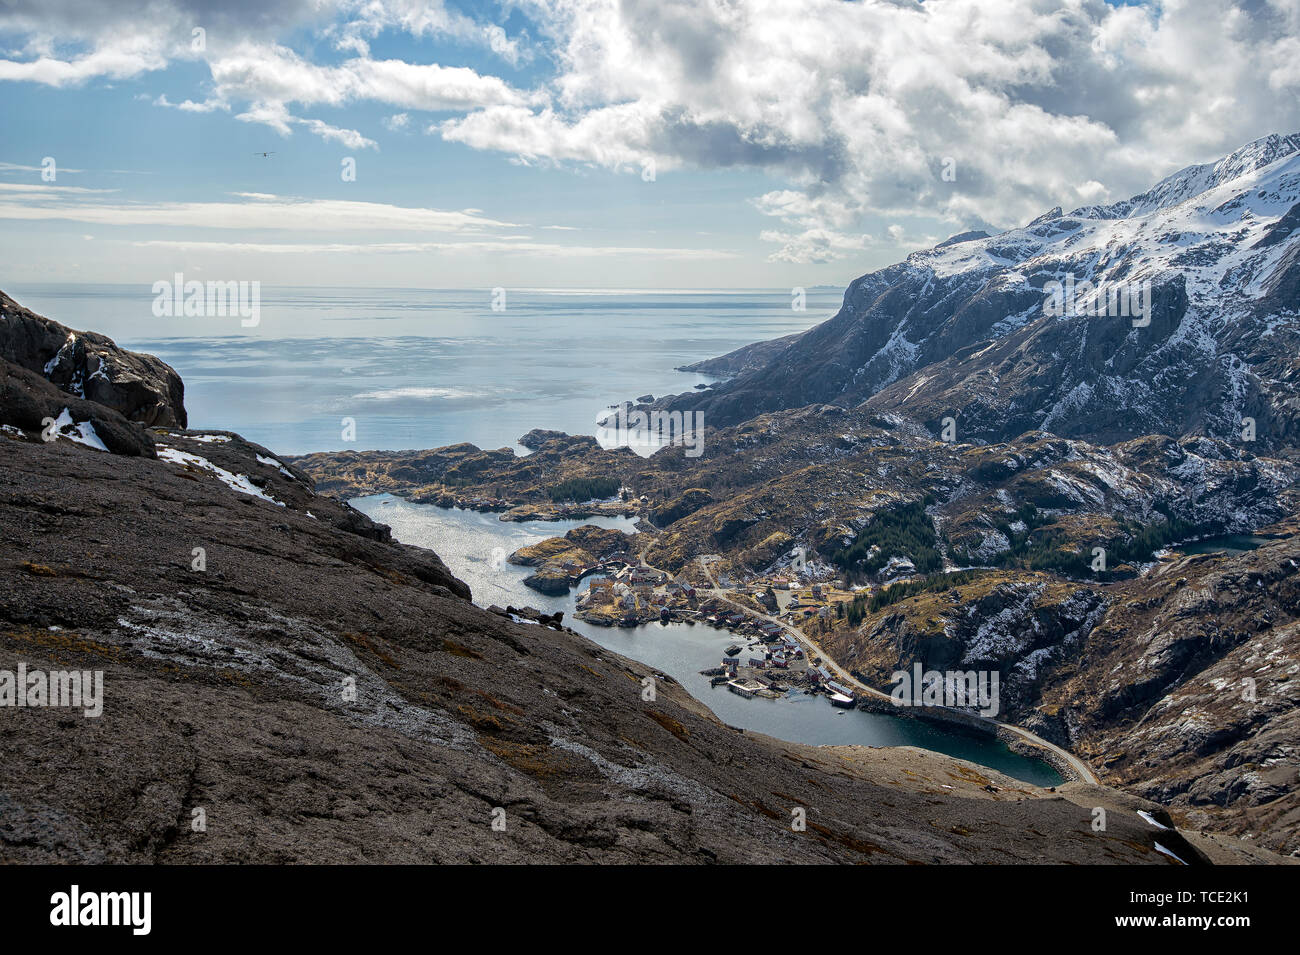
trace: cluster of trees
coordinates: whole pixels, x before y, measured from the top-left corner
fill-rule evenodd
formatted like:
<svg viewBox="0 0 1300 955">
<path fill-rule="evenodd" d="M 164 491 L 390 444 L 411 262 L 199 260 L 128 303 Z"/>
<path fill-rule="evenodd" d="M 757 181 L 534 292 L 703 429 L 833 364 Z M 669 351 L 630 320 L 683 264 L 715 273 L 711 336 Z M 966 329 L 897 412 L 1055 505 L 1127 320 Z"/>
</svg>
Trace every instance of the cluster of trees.
<svg viewBox="0 0 1300 955">
<path fill-rule="evenodd" d="M 849 546 L 834 552 L 830 557 L 833 563 L 853 573 L 876 573 L 893 556 L 907 557 L 921 574 L 930 574 L 942 568 L 942 559 L 937 547 L 937 539 L 931 518 L 924 509 L 934 503 L 931 495 L 894 510 L 878 513 Z M 878 553 L 871 554 L 872 546 L 879 547 Z"/>
<path fill-rule="evenodd" d="M 1001 557 L 1002 565 L 1057 573 L 1067 576 L 1089 576 L 1105 578 L 1114 568 L 1126 563 L 1151 561 L 1155 551 L 1181 539 L 1214 530 L 1176 517 L 1165 506 L 1157 509 L 1165 520 L 1145 526 L 1127 521 L 1121 522 L 1125 540 L 1110 543 L 1106 548 L 1106 572 L 1093 571 L 1092 547 L 1085 546 L 1076 551 L 1080 542 L 1068 540 L 1061 532 L 1032 533 L 1049 521 L 1031 504 L 1025 504 L 1009 519 L 999 524 L 997 528 L 1008 537 L 1012 548 Z M 1010 526 L 1018 520 L 1025 526 L 1023 530 L 1015 531 Z"/>
<path fill-rule="evenodd" d="M 564 481 L 549 490 L 549 497 L 554 502 L 579 502 L 612 497 L 617 493 L 621 485 L 620 479 L 616 477 L 573 477 Z"/>
<path fill-rule="evenodd" d="M 929 591 L 941 591 L 968 583 L 977 578 L 981 572 L 970 570 L 930 575 L 926 578 L 897 583 L 869 594 L 859 594 L 849 603 L 839 605 L 839 616 L 844 619 L 854 628 L 860 625 L 865 616 L 912 596 Z"/>
</svg>

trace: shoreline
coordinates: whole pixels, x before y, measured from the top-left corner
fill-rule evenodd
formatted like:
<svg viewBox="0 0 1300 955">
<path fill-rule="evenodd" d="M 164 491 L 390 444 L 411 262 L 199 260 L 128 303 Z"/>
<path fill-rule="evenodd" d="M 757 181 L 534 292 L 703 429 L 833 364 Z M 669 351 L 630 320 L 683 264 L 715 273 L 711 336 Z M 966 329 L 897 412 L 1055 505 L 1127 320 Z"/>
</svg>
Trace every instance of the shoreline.
<svg viewBox="0 0 1300 955">
<path fill-rule="evenodd" d="M 863 692 L 863 697 L 855 701 L 855 708 L 898 716 L 917 718 L 933 722 L 956 724 L 994 737 L 1008 744 L 1012 752 L 1040 759 L 1059 773 L 1066 782 L 1077 781 L 1100 785 L 1100 779 L 1083 758 L 1045 740 L 1023 727 L 941 706 L 901 707 L 894 704 L 892 697 L 880 690 L 863 683 L 842 667 L 814 641 L 797 628 L 767 616 L 802 644 L 806 656 L 811 661 L 813 652 L 842 680 Z M 721 598 L 747 614 L 761 616 L 737 603 Z M 711 581 L 706 561 L 699 562 Z M 1016 746 L 1032 748 L 1031 754 Z M 868 699 L 873 704 L 864 705 Z"/>
</svg>

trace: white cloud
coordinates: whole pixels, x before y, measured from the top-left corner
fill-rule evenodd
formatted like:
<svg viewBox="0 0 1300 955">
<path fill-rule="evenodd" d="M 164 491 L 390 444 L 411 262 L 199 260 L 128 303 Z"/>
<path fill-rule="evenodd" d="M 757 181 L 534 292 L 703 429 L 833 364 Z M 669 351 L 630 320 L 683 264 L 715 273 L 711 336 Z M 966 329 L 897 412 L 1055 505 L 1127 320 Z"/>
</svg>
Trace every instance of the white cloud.
<svg viewBox="0 0 1300 955">
<path fill-rule="evenodd" d="M 261 194 L 243 194 L 244 202 L 198 202 L 112 203 L 97 201 L 69 201 L 54 192 L 72 194 L 92 191 L 65 187 L 25 187 L 14 184 L 0 184 L 0 220 L 62 220 L 110 225 L 175 226 L 246 230 L 259 229 L 354 232 L 368 230 L 426 231 L 459 233 L 520 227 L 516 224 L 462 212 L 357 201 L 294 198 Z M 20 192 L 20 202 L 5 202 L 6 192 Z"/>
<path fill-rule="evenodd" d="M 491 239 L 468 239 L 444 242 L 316 243 L 292 243 L 216 242 L 197 240 L 149 240 L 132 243 L 137 246 L 182 249 L 190 251 L 247 253 L 260 255 L 271 254 L 397 254 L 439 252 L 448 253 L 500 253 L 563 258 L 606 258 L 639 257 L 675 260 L 716 260 L 738 258 L 737 253 L 725 250 L 667 247 L 593 246 L 570 246 L 553 243 L 521 241 L 522 237 L 504 237 Z"/>
<path fill-rule="evenodd" d="M 265 124 L 283 135 L 290 135 L 292 125 L 301 125 L 326 139 L 341 142 L 351 148 L 370 148 L 377 144 L 356 131 L 340 129 L 317 119 L 302 119 L 291 115 L 289 104 L 337 107 L 364 100 L 421 111 L 462 111 L 485 106 L 538 102 L 538 96 L 519 92 L 497 77 L 483 76 L 468 68 L 356 58 L 337 66 L 322 66 L 308 62 L 286 47 L 246 45 L 209 63 L 215 87 L 213 97 L 217 102 L 242 101 L 253 104 L 235 118 L 245 121 Z"/>
<path fill-rule="evenodd" d="M 863 240 L 852 232 L 865 215 L 927 214 L 962 227 L 987 223 L 1002 227 L 1018 224 L 1053 205 L 1121 197 L 1191 161 L 1209 159 L 1261 134 L 1300 128 L 1300 68 L 1296 67 L 1300 9 L 1295 0 L 1183 0 L 1145 9 L 1079 0 L 1063 4 L 1038 0 L 932 0 L 926 3 L 844 3 L 839 0 L 753 0 L 742 5 L 666 0 L 534 0 L 524 4 L 555 45 L 560 68 L 553 102 L 542 106 L 493 105 L 431 127 L 446 138 L 528 161 L 577 161 L 622 169 L 649 155 L 659 168 L 752 166 L 788 180 L 791 187 L 759 197 L 757 206 L 789 227 L 766 234 L 781 246 L 774 259 L 819 261 L 856 250 Z"/>
<path fill-rule="evenodd" d="M 377 143 L 355 130 L 336 127 L 314 118 L 302 118 L 291 115 L 282 102 L 257 102 L 244 112 L 235 116 L 238 121 L 269 126 L 282 136 L 291 136 L 293 126 L 302 126 L 327 141 L 335 141 L 351 149 L 378 148 Z"/>
<path fill-rule="evenodd" d="M 287 136 L 295 125 L 350 148 L 374 148 L 377 144 L 356 130 L 341 128 L 318 118 L 296 116 L 292 106 L 341 106 L 365 100 L 424 111 L 464 111 L 491 105 L 541 103 L 546 95 L 522 93 L 500 78 L 462 67 L 371 59 L 366 41 L 386 29 L 400 29 L 416 36 L 435 35 L 483 46 L 515 66 L 529 58 L 519 38 L 512 39 L 497 25 L 480 23 L 433 0 L 273 0 L 255 4 L 193 9 L 189 0 L 155 0 L 146 12 L 71 0 L 3 0 L 15 9 L 4 26 L 26 36 L 25 59 L 0 59 L 0 80 L 25 81 L 60 87 L 80 85 L 93 78 L 125 79 L 166 67 L 172 60 L 205 60 L 211 73 L 211 93 L 176 103 L 160 94 L 154 104 L 190 112 L 230 111 L 237 104 L 239 121 L 262 123 Z M 322 27 L 337 49 L 355 52 L 358 56 L 338 65 L 319 65 L 274 40 L 312 23 Z M 203 42 L 196 47 L 192 34 L 196 24 L 204 24 Z M 59 53 L 53 40 L 56 34 L 63 49 L 80 43 L 83 50 Z M 337 18 L 333 24 L 319 22 L 330 15 Z"/>
<path fill-rule="evenodd" d="M 818 228 L 810 228 L 797 233 L 786 232 L 778 230 L 762 230 L 759 238 L 765 242 L 780 243 L 780 247 L 768 257 L 773 261 L 801 264 L 819 264 L 831 262 L 867 248 L 873 244 L 869 236 L 839 233 L 833 230 Z"/>
<path fill-rule="evenodd" d="M 97 77 L 121 80 L 164 68 L 168 62 L 149 38 L 136 37 L 110 41 L 86 54 L 65 60 L 50 56 L 41 56 L 33 60 L 18 61 L 0 58 L 0 80 L 32 82 L 56 87 L 75 86 Z"/>
<path fill-rule="evenodd" d="M 177 103 L 171 102 L 163 93 L 153 101 L 155 105 L 163 107 L 174 108 L 184 112 L 201 113 L 208 113 L 216 111 L 229 111 L 230 107 L 228 103 L 219 100 L 209 99 L 202 102 L 196 102 L 190 99 Z"/>
<path fill-rule="evenodd" d="M 444 37 L 487 48 L 511 66 L 518 66 L 531 60 L 533 55 L 526 45 L 526 37 L 510 38 L 504 29 L 496 24 L 482 23 L 454 10 L 449 10 L 441 0 L 364 0 L 353 4 L 346 22 L 330 31 L 338 36 L 336 48 L 354 50 L 364 55 L 369 48 L 362 37 L 374 38 L 386 29 L 397 29 L 416 37 L 432 36 Z"/>
<path fill-rule="evenodd" d="M 373 140 L 367 138 L 355 130 L 332 126 L 318 119 L 297 119 L 296 122 L 327 141 L 337 142 L 350 149 L 378 148 L 378 144 Z"/>
<path fill-rule="evenodd" d="M 616 105 L 589 112 L 570 122 L 548 107 L 536 112 L 521 106 L 494 106 L 474 112 L 463 118 L 447 120 L 429 127 L 429 132 L 439 134 L 447 140 L 462 142 L 476 148 L 505 151 L 527 159 L 572 160 L 619 168 L 639 168 L 639 163 L 652 155 L 651 117 L 643 105 L 633 103 Z M 680 165 L 670 156 L 664 156 L 656 169 L 669 169 Z"/>
<path fill-rule="evenodd" d="M 113 193 L 119 191 L 114 189 L 96 189 L 92 188 L 63 186 L 41 183 L 0 183 L 0 193 L 16 193 L 33 198 L 43 197 L 49 199 L 57 199 L 62 196 L 88 195 Z M 60 170 L 61 173 L 69 170 Z M 13 167 L 20 169 L 24 167 Z"/>
<path fill-rule="evenodd" d="M 43 167 L 9 162 L 0 162 L 0 173 L 9 172 L 40 173 L 44 171 Z M 85 169 L 58 167 L 57 174 L 74 173 L 84 173 Z"/>
<path fill-rule="evenodd" d="M 761 232 L 780 262 L 825 261 L 856 256 L 875 243 L 903 245 L 880 221 L 922 217 L 962 228 L 1021 224 L 1049 207 L 1110 201 L 1141 190 L 1179 165 L 1213 158 L 1252 138 L 1300 126 L 1300 0 L 1180 0 L 1113 6 L 1103 0 L 948 0 L 845 3 L 840 0 L 510 0 L 531 26 L 515 34 L 435 0 L 270 0 L 211 7 L 193 0 L 153 0 L 147 21 L 127 6 L 76 0 L 8 0 L 7 26 L 24 44 L 0 63 L 0 79 L 72 87 L 97 77 L 117 80 L 142 76 L 176 59 L 203 60 L 211 73 L 207 90 L 177 104 L 159 96 L 158 104 L 197 113 L 229 109 L 236 118 L 290 135 L 297 127 L 352 149 L 375 148 L 374 140 L 309 113 L 373 102 L 396 111 L 383 123 L 391 130 L 417 125 L 449 141 L 503 153 L 520 164 L 579 163 L 635 172 L 650 158 L 660 176 L 682 168 L 758 170 L 780 184 L 752 200 L 774 226 Z M 557 71 L 534 89 L 470 68 L 372 58 L 373 41 L 387 30 L 491 50 L 503 66 L 518 66 L 542 51 Z M 288 38 L 315 34 L 332 59 L 290 48 Z M 199 19 L 208 30 L 205 50 L 192 49 L 189 32 Z"/>
</svg>

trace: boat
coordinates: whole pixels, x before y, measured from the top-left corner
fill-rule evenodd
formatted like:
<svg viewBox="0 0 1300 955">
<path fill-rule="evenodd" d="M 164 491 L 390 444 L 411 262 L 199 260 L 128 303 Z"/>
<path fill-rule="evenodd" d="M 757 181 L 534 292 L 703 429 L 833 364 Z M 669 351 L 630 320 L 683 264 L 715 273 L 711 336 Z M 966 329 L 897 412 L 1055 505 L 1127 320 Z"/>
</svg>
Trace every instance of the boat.
<svg viewBox="0 0 1300 955">
<path fill-rule="evenodd" d="M 726 648 L 725 655 L 729 657 L 736 657 L 741 651 L 742 647 L 736 643 Z"/>
</svg>

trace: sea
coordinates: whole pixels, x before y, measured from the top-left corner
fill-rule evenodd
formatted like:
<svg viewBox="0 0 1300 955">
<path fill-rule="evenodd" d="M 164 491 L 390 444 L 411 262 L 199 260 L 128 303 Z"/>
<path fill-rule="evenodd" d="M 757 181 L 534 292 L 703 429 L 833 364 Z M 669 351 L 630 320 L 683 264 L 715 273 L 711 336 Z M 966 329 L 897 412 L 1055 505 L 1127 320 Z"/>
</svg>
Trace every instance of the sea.
<svg viewBox="0 0 1300 955">
<path fill-rule="evenodd" d="M 30 285 L 5 288 L 16 301 L 75 330 L 88 329 L 108 335 L 125 348 L 158 355 L 184 378 L 190 428 L 232 430 L 282 455 L 317 451 L 431 448 L 463 442 L 526 453 L 517 439 L 535 427 L 590 435 L 609 406 L 628 399 L 683 392 L 716 380 L 676 368 L 750 344 L 806 330 L 836 313 L 844 296 L 841 288 L 808 288 L 800 310 L 790 289 L 645 290 L 507 289 L 503 297 L 492 289 L 261 288 L 257 325 L 245 328 L 239 316 L 173 317 L 155 315 L 155 292 L 146 285 Z M 354 500 L 355 506 L 392 527 L 397 540 L 433 549 L 472 590 L 477 603 L 566 610 L 566 623 L 602 646 L 667 672 L 729 724 L 800 743 L 922 747 L 979 763 L 1033 784 L 1054 785 L 1062 779 L 1048 764 L 1013 753 L 1000 741 L 910 719 L 834 708 L 822 697 L 795 692 L 780 700 L 748 699 L 711 686 L 698 670 L 716 666 L 732 634 L 698 625 L 656 623 L 631 629 L 594 627 L 572 617 L 575 594 L 549 598 L 523 587 L 525 571 L 493 557 L 564 532 L 578 522 L 505 523 L 490 514 L 420 505 L 384 495 Z M 593 521 L 630 530 L 631 522 Z"/>
<path fill-rule="evenodd" d="M 149 285 L 7 286 L 16 301 L 71 328 L 97 330 L 130 349 L 156 354 L 184 378 L 190 427 L 233 430 L 283 455 L 342 449 L 389 450 L 436 447 L 468 441 L 482 448 L 518 447 L 516 439 L 535 427 L 590 435 L 608 406 L 624 400 L 684 392 L 715 379 L 674 370 L 679 366 L 726 353 L 747 344 L 805 330 L 833 315 L 842 302 L 842 288 L 807 288 L 800 311 L 790 290 L 656 290 L 506 289 L 503 301 L 489 289 L 261 288 L 258 325 L 245 328 L 240 317 L 159 317 L 154 314 L 155 293 Z"/>
</svg>

